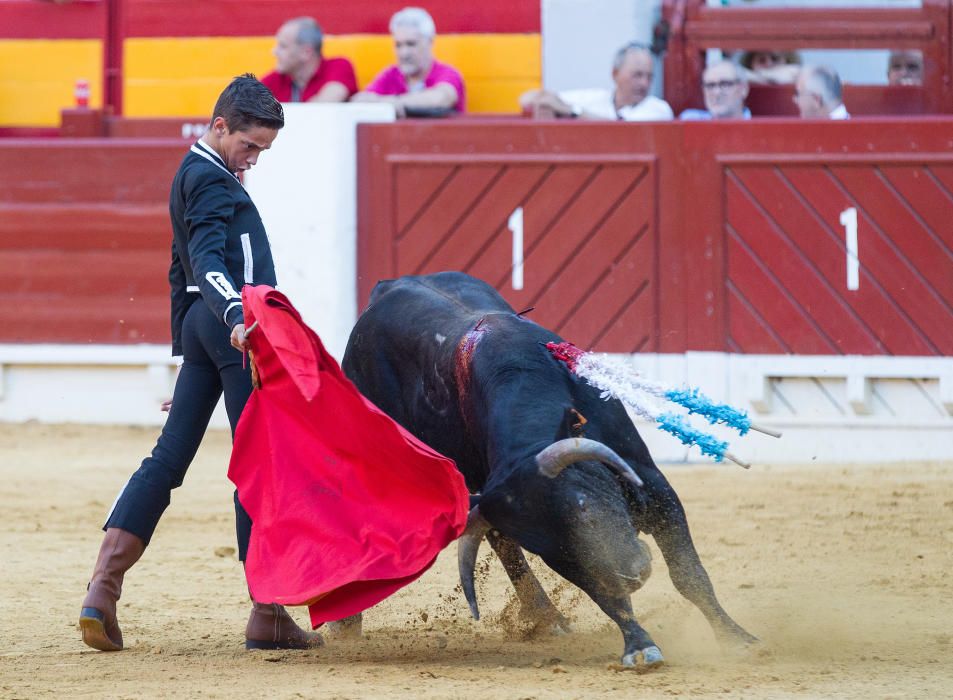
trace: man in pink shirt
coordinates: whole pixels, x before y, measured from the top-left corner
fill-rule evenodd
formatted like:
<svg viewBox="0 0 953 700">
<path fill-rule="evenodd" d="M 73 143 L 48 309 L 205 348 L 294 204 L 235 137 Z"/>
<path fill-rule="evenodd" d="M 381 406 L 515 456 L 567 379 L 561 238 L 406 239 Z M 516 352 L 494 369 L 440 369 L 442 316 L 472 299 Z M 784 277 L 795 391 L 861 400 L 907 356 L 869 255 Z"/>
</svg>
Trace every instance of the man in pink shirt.
<svg viewBox="0 0 953 700">
<path fill-rule="evenodd" d="M 277 32 L 274 52 L 276 59 L 276 69 L 263 77 L 260 81 L 267 86 L 279 102 L 344 102 L 357 91 L 355 72 L 350 62 L 345 58 L 326 58 L 322 57 L 323 31 L 312 17 L 299 17 L 285 22 Z"/>
<path fill-rule="evenodd" d="M 409 6 L 397 12 L 390 20 L 390 31 L 394 40 L 397 59 L 397 65 L 386 68 L 361 92 L 353 97 L 353 101 L 389 102 L 395 106 L 398 117 L 440 113 L 454 111 L 460 113 L 465 112 L 465 91 L 462 77 L 457 70 L 434 59 L 432 51 L 436 31 L 433 19 L 424 9 Z"/>
</svg>

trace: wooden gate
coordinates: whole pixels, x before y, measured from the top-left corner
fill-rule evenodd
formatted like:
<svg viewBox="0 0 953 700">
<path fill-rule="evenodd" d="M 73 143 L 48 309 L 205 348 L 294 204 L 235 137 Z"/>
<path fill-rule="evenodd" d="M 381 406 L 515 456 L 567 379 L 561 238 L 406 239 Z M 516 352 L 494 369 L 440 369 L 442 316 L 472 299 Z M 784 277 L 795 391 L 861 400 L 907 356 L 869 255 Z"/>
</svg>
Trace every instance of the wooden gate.
<svg viewBox="0 0 953 700">
<path fill-rule="evenodd" d="M 533 132 L 512 130 L 513 121 L 505 124 L 474 126 L 475 145 L 455 152 L 390 152 L 380 164 L 361 171 L 359 211 L 391 212 L 391 216 L 359 216 L 359 296 L 363 304 L 378 278 L 453 269 L 463 270 L 492 284 L 518 309 L 535 308 L 531 318 L 584 346 L 612 347 L 622 352 L 659 350 L 657 155 L 644 147 L 625 148 L 618 139 L 626 136 L 625 130 L 608 128 L 590 132 L 591 141 L 570 140 L 572 145 L 554 154 L 540 153 Z M 502 127 L 512 138 L 480 142 Z M 399 134 L 393 143 L 408 146 Z M 385 139 L 388 130 L 373 132 Z"/>
<path fill-rule="evenodd" d="M 449 269 L 464 270 L 493 284 L 515 308 L 537 307 L 532 318 L 584 347 L 616 352 L 706 350 L 751 353 L 906 355 L 951 355 L 953 346 L 953 119 L 883 119 L 836 123 L 775 120 L 757 122 L 640 124 L 479 123 L 371 125 L 360 128 L 358 301 L 363 305 L 377 279 Z"/>
</svg>

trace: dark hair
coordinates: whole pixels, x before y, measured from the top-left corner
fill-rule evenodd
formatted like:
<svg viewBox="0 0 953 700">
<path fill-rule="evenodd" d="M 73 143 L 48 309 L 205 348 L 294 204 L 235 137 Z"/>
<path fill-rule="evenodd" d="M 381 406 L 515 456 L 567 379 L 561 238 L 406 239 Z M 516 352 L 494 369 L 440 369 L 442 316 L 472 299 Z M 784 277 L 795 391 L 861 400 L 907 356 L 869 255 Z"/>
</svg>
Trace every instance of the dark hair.
<svg viewBox="0 0 953 700">
<path fill-rule="evenodd" d="M 749 70 L 753 70 L 752 67 L 755 56 L 759 54 L 776 54 L 780 57 L 782 64 L 797 65 L 801 65 L 801 57 L 797 51 L 782 51 L 760 50 L 746 50 L 741 55 L 739 61 L 740 65 Z"/>
<path fill-rule="evenodd" d="M 284 115 L 282 106 L 275 98 L 269 89 L 264 85 L 251 73 L 247 73 L 233 79 L 220 95 L 213 110 L 212 121 L 217 117 L 222 117 L 230 131 L 241 131 L 258 126 L 274 129 L 281 129 L 284 125 Z"/>
</svg>

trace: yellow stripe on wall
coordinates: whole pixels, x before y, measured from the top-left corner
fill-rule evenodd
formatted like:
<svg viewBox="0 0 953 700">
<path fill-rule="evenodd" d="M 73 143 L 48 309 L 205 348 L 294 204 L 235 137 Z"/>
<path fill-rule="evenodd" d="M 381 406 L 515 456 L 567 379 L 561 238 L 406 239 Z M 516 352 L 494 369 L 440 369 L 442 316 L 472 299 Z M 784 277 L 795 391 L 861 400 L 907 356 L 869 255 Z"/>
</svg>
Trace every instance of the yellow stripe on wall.
<svg viewBox="0 0 953 700">
<path fill-rule="evenodd" d="M 0 78 L 0 125 L 9 126 L 53 127 L 60 125 L 60 110 L 75 106 L 74 90 L 76 79 L 87 79 L 90 86 L 90 106 L 99 107 L 102 103 L 102 64 L 103 60 L 102 41 L 94 39 L 74 40 L 9 40 L 0 40 L 0 64 L 6 67 Z"/>
<path fill-rule="evenodd" d="M 124 115 L 130 117 L 155 117 L 178 116 L 207 118 L 220 92 L 233 76 L 248 72 L 261 76 L 270 70 L 273 62 L 270 52 L 274 42 L 271 37 L 246 37 L 192 38 L 127 39 L 124 43 Z"/>
<path fill-rule="evenodd" d="M 225 37 L 221 38 L 192 38 L 128 39 L 124 45 L 124 114 L 131 117 L 174 116 L 207 117 L 220 91 L 233 76 L 250 71 L 260 76 L 272 69 L 275 61 L 271 53 L 274 42 L 272 37 Z M 517 97 L 525 90 L 539 86 L 541 79 L 541 43 L 539 34 L 447 34 L 436 38 L 435 54 L 438 59 L 454 66 L 463 74 L 467 89 L 469 112 L 518 112 Z M 360 87 L 365 86 L 380 70 L 394 62 L 392 42 L 387 35 L 345 35 L 327 37 L 324 52 L 326 56 L 347 56 L 355 66 Z"/>
</svg>

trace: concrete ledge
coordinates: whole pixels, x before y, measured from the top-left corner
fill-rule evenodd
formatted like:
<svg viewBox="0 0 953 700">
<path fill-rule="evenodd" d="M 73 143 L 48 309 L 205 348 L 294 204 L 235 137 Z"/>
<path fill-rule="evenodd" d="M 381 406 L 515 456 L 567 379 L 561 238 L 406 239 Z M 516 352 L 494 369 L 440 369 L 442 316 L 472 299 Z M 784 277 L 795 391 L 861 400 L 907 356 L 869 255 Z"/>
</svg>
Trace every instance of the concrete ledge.
<svg viewBox="0 0 953 700">
<path fill-rule="evenodd" d="M 748 411 L 755 422 L 784 432 L 779 440 L 752 432 L 742 438 L 730 429 L 709 426 L 695 415 L 691 422 L 730 442 L 732 452 L 754 463 L 808 462 L 815 459 L 832 462 L 875 462 L 953 459 L 953 358 L 744 356 L 719 353 L 688 353 L 680 355 L 647 354 L 630 356 L 631 366 L 647 377 L 672 386 L 697 386 L 715 400 Z M 177 368 L 167 345 L 118 346 L 0 345 L 0 422 L 161 425 L 166 418 L 159 408 L 162 401 L 172 396 Z M 696 448 L 688 448 L 644 421 L 635 422 L 657 462 L 707 462 Z M 227 428 L 227 420 L 221 404 L 213 417 L 212 427 Z"/>
<path fill-rule="evenodd" d="M 178 362 L 172 358 L 170 347 L 162 345 L 18 345 L 0 345 L 0 422 L 23 422 L 143 425 L 162 425 L 167 415 L 160 410 L 161 402 L 172 397 Z M 221 403 L 213 415 L 211 426 L 218 428 L 228 428 L 227 418 Z"/>
</svg>

